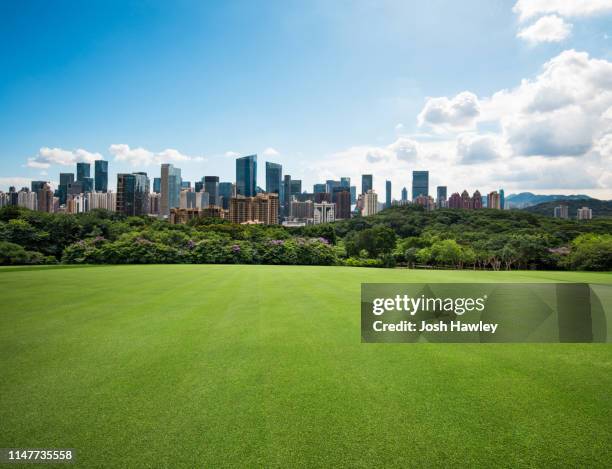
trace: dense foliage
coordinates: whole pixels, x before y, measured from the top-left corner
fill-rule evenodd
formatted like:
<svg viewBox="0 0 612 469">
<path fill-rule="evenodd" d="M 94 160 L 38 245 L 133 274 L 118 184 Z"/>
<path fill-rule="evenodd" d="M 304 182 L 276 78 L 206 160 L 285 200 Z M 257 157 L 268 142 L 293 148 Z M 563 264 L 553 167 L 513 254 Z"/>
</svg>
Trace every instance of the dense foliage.
<svg viewBox="0 0 612 469">
<path fill-rule="evenodd" d="M 391 267 L 396 265 L 465 268 L 511 269 L 520 268 L 596 270 L 612 270 L 612 218 L 602 218 L 585 221 L 551 219 L 521 211 L 480 210 L 476 211 L 444 210 L 426 212 L 418 207 L 398 207 L 389 209 L 371 217 L 351 219 L 330 224 L 291 228 L 257 225 L 235 225 L 220 219 L 197 219 L 186 225 L 172 225 L 156 218 L 128 217 L 105 211 L 95 211 L 79 215 L 41 213 L 15 207 L 0 208 L 0 264 L 85 263 L 89 264 L 170 263 L 218 263 L 328 265 L 341 264 L 354 266 Z"/>
</svg>

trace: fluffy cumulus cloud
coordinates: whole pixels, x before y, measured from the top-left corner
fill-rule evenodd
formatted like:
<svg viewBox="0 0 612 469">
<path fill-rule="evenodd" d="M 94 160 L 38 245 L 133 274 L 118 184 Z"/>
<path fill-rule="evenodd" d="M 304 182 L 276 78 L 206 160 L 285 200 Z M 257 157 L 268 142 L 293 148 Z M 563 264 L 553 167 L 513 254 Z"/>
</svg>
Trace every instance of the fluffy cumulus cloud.
<svg viewBox="0 0 612 469">
<path fill-rule="evenodd" d="M 70 150 L 66 150 L 59 148 L 42 147 L 35 157 L 28 158 L 26 166 L 30 168 L 41 169 L 46 169 L 53 165 L 68 166 L 73 165 L 79 162 L 93 163 L 96 160 L 104 158 L 100 153 L 93 153 L 83 149 Z"/>
<path fill-rule="evenodd" d="M 540 18 L 533 24 L 522 29 L 517 33 L 517 36 L 533 44 L 544 42 L 560 42 L 569 37 L 571 33 L 573 25 L 566 23 L 564 19 L 555 15 L 549 15 Z"/>
<path fill-rule="evenodd" d="M 384 180 L 392 180 L 396 198 L 402 186 L 410 187 L 412 170 L 426 169 L 430 170 L 430 186 L 447 185 L 449 192 L 479 189 L 484 192 L 502 187 L 508 190 L 592 190 L 594 194 L 609 194 L 612 184 L 612 156 L 612 62 L 591 57 L 587 53 L 567 50 L 546 62 L 535 77 L 523 80 L 513 88 L 501 90 L 490 96 L 479 97 L 467 91 L 456 96 L 429 99 L 418 117 L 419 123 L 431 132 L 412 135 L 401 135 L 388 145 L 353 147 L 331 155 L 324 161 L 305 169 L 305 177 L 311 173 L 321 180 L 350 176 L 359 186 L 360 174 L 375 174 L 374 186 L 379 193 L 384 193 Z"/>
<path fill-rule="evenodd" d="M 116 161 L 126 162 L 134 167 L 155 165 L 163 163 L 172 163 L 192 161 L 200 162 L 206 159 L 201 156 L 191 156 L 183 154 L 175 149 L 167 149 L 156 153 L 141 147 L 133 148 L 126 144 L 112 144 L 109 148 L 109 152 L 113 155 Z"/>
<path fill-rule="evenodd" d="M 460 135 L 457 140 L 457 154 L 461 163 L 466 164 L 471 164 L 489 162 L 498 159 L 500 156 L 496 137 L 489 135 L 478 135 L 468 134 L 466 135 Z"/>
<path fill-rule="evenodd" d="M 452 98 L 442 97 L 438 97 L 428 98 L 422 111 L 418 116 L 418 124 L 422 127 L 429 127 L 435 130 L 447 130 L 471 128 L 480 113 L 480 108 L 477 96 L 470 92 L 464 91 Z"/>
<path fill-rule="evenodd" d="M 612 13 L 612 0 L 518 0 L 512 10 L 519 15 L 519 21 L 525 21 L 541 15 L 556 13 L 562 16 L 569 17 L 580 17 L 591 16 L 608 13 Z"/>
</svg>

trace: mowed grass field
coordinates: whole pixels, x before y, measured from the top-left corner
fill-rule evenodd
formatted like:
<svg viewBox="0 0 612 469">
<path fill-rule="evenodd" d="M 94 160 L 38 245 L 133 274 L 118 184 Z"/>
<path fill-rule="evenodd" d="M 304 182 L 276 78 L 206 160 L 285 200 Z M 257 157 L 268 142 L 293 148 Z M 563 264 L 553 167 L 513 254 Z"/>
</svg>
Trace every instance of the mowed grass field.
<svg viewBox="0 0 612 469">
<path fill-rule="evenodd" d="M 360 343 L 360 283 L 365 282 L 579 281 L 612 284 L 612 273 L 424 271 L 323 267 L 167 265 L 0 269 L 0 447 L 75 448 L 79 467 L 246 467 L 517 466 L 609 467 L 612 456 L 612 346 L 608 344 L 364 344 Z"/>
</svg>

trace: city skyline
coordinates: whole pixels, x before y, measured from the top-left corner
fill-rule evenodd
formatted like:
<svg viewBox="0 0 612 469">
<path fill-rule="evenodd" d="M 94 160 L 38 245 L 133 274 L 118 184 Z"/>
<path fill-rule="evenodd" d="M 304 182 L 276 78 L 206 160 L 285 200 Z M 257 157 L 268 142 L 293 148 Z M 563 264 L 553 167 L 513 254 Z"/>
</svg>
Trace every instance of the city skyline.
<svg viewBox="0 0 612 469">
<path fill-rule="evenodd" d="M 260 155 L 259 186 L 264 187 L 263 161 L 279 163 L 306 187 L 320 181 L 348 176 L 355 182 L 364 174 L 375 174 L 374 189 L 384 195 L 386 179 L 391 181 L 395 196 L 411 181 L 412 171 L 430 170 L 432 188 L 455 180 L 457 188 L 476 187 L 485 192 L 504 187 L 508 194 L 518 192 L 584 194 L 612 200 L 612 83 L 606 78 L 612 74 L 612 7 L 606 2 L 582 2 L 570 8 L 559 2 L 490 2 L 473 0 L 440 8 L 414 2 L 358 2 L 348 11 L 326 1 L 294 5 L 268 1 L 257 8 L 245 1 L 227 5 L 90 2 L 87 13 L 81 5 L 24 5 L 4 11 L 5 27 L 0 33 L 4 69 L 0 74 L 0 190 L 43 178 L 58 186 L 58 175 L 77 162 L 92 162 L 102 158 L 110 163 L 109 188 L 115 189 L 117 173 L 150 172 L 162 162 L 182 167 L 184 179 L 194 181 L 205 175 L 217 175 L 221 181 L 232 180 L 236 156 Z M 66 22 L 67 15 L 79 15 L 81 22 Z M 460 9 L 463 14 L 461 25 L 455 21 Z"/>
</svg>

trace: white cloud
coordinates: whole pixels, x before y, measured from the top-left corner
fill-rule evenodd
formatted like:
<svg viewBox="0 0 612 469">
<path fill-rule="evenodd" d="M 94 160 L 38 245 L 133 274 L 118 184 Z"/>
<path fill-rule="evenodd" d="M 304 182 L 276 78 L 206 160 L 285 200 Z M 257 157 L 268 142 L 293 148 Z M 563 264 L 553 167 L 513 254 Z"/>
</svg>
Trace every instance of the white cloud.
<svg viewBox="0 0 612 469">
<path fill-rule="evenodd" d="M 240 156 L 240 154 L 236 152 L 232 151 L 228 151 L 226 152 L 225 152 L 224 156 L 228 158 L 236 158 Z"/>
<path fill-rule="evenodd" d="M 418 155 L 418 146 L 417 142 L 409 138 L 403 137 L 399 137 L 395 142 L 388 146 L 388 149 L 392 151 L 395 155 L 398 160 L 402 160 L 408 162 L 415 162 Z"/>
<path fill-rule="evenodd" d="M 603 14 L 612 12 L 612 0 L 518 0 L 514 6 L 513 11 L 518 14 L 520 21 L 525 21 L 536 16 L 555 13 L 567 17 L 582 17 Z"/>
<path fill-rule="evenodd" d="M 28 158 L 26 165 L 27 167 L 39 169 L 46 169 L 53 165 L 69 166 L 81 162 L 92 163 L 96 160 L 104 158 L 100 153 L 93 153 L 83 149 L 70 150 L 66 150 L 59 148 L 42 147 L 35 157 Z"/>
<path fill-rule="evenodd" d="M 487 162 L 498 159 L 500 155 L 497 142 L 496 137 L 489 135 L 483 135 L 465 134 L 459 136 L 457 140 L 457 154 L 462 164 L 471 164 Z"/>
<path fill-rule="evenodd" d="M 15 190 L 19 190 L 23 187 L 30 187 L 32 178 L 22 177 L 0 177 L 0 190 L 8 191 L 9 187 L 13 186 L 17 189 Z"/>
<path fill-rule="evenodd" d="M 280 153 L 275 149 L 271 147 L 267 147 L 263 152 L 263 155 L 267 157 L 274 157 L 280 155 Z"/>
<path fill-rule="evenodd" d="M 131 148 L 126 144 L 112 144 L 109 148 L 109 152 L 114 156 L 116 161 L 120 161 L 125 162 L 134 167 L 156 165 L 164 163 L 176 163 L 192 161 L 200 162 L 206 159 L 201 156 L 191 156 L 183 154 L 175 149 L 166 149 L 157 153 L 150 151 L 141 147 L 135 148 Z"/>
<path fill-rule="evenodd" d="M 544 42 L 560 42 L 570 36 L 573 25 L 565 22 L 561 17 L 554 15 L 549 15 L 540 18 L 533 24 L 520 30 L 517 34 L 518 37 L 527 41 L 533 44 Z"/>
<path fill-rule="evenodd" d="M 428 98 L 423 109 L 417 119 L 420 127 L 430 127 L 435 130 L 439 131 L 472 128 L 476 119 L 480 113 L 480 108 L 477 96 L 470 92 L 464 91 L 452 98 L 442 97 Z"/>
</svg>

